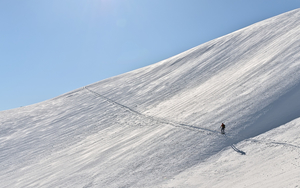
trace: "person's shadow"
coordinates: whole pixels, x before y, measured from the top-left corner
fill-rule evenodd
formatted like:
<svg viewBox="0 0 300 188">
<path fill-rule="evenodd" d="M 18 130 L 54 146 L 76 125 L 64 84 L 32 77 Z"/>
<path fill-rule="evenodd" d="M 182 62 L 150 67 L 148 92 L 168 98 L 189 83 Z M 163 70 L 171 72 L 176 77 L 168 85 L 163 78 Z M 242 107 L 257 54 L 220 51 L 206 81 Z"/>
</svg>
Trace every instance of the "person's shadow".
<svg viewBox="0 0 300 188">
<path fill-rule="evenodd" d="M 231 146 L 234 150 L 235 151 L 241 154 L 242 155 L 246 155 L 246 153 L 245 152 L 238 149 L 234 146 L 234 144 L 231 145 Z"/>
</svg>

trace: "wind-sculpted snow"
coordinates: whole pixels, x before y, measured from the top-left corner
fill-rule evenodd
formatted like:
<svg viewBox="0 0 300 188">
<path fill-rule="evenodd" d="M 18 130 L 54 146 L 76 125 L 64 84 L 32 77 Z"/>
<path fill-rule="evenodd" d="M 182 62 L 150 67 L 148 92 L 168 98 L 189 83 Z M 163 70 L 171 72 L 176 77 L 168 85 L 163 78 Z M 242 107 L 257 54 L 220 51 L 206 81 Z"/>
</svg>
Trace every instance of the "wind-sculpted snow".
<svg viewBox="0 0 300 188">
<path fill-rule="evenodd" d="M 299 9 L 266 20 L 204 44 L 160 62 L 131 72 L 98 82 L 44 102 L 21 108 L 0 112 L 0 181 L 2 187 L 169 187 L 210 187 L 222 185 L 230 175 L 245 174 L 234 162 L 238 161 L 240 166 L 244 168 L 251 166 L 252 172 L 246 174 L 255 178 L 255 186 L 259 187 L 266 177 L 256 178 L 255 166 L 264 166 L 256 169 L 272 171 L 269 183 L 284 180 L 278 185 L 282 187 L 299 186 L 295 173 L 299 168 L 299 158 L 295 156 L 299 149 L 299 134 L 292 134 L 298 131 L 297 127 L 300 114 L 300 11 Z M 245 177 L 223 185 L 229 187 L 254 186 Z M 293 166 L 284 161 L 291 173 L 283 173 L 271 163 L 286 160 L 292 160 Z M 225 137 L 219 133 L 219 127 L 222 122 L 227 125 Z M 262 160 L 254 160 L 262 150 L 266 151 Z M 220 165 L 214 173 L 215 163 Z M 220 172 L 227 173 L 219 179 Z M 273 156 L 276 151 L 280 156 L 267 158 Z M 277 147 L 283 147 L 283 153 Z M 211 181 L 205 183 L 206 178 Z"/>
</svg>

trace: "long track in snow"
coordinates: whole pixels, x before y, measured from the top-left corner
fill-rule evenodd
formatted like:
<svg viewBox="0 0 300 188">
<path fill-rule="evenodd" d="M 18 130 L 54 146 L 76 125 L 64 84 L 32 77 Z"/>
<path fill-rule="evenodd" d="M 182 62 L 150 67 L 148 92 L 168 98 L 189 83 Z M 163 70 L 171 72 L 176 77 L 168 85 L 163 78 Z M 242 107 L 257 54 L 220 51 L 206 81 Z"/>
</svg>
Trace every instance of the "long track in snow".
<svg viewBox="0 0 300 188">
<path fill-rule="evenodd" d="M 212 134 L 219 134 L 218 132 L 213 130 L 207 129 L 202 128 L 191 125 L 183 124 L 185 123 L 180 123 L 164 119 L 151 116 L 143 114 L 131 108 L 117 102 L 110 99 L 105 96 L 98 93 L 90 89 L 85 86 L 86 87 L 82 87 L 85 89 L 96 96 L 101 98 L 112 104 L 120 107 L 130 112 L 138 115 L 151 120 L 170 125 L 172 126 L 181 128 L 186 129 L 203 133 Z"/>
</svg>

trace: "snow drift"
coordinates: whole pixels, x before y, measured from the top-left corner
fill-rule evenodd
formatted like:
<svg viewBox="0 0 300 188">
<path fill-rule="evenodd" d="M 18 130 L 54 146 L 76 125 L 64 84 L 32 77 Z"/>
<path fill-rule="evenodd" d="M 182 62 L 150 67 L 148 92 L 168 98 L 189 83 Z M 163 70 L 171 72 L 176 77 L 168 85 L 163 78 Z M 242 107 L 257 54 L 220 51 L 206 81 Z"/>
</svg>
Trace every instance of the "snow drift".
<svg viewBox="0 0 300 188">
<path fill-rule="evenodd" d="M 253 152 L 253 143 L 265 142 L 266 135 L 270 140 L 277 138 L 276 142 L 295 146 L 299 145 L 299 136 L 289 131 L 290 125 L 299 125 L 300 109 L 300 8 L 263 21 L 206 43 L 158 63 L 92 84 L 44 102 L 16 109 L 0 112 L 0 179 L 2 187 L 163 187 L 167 186 L 180 187 L 211 187 L 221 185 L 226 179 L 217 178 L 217 174 L 209 173 L 210 182 L 205 184 L 204 172 L 211 172 L 217 159 L 228 155 L 248 167 L 246 163 L 258 157 Z M 285 170 L 299 171 L 299 157 L 289 154 L 280 153 L 280 156 L 258 161 L 253 166 L 269 161 L 263 168 L 276 171 L 276 166 L 272 166 L 272 161 L 293 159 L 298 168 Z M 300 185 L 296 177 L 289 178 L 273 173 L 268 182 L 278 186 Z M 248 181 L 255 172 L 253 167 L 254 172 L 232 184 L 223 184 L 229 187 L 250 185 Z M 231 168 L 221 171 L 230 174 L 245 173 L 231 161 Z M 223 121 L 227 126 L 225 136 L 219 134 L 219 126 Z M 266 179 L 256 180 L 258 188 Z M 272 148 L 267 150 L 270 155 L 278 151 Z M 277 133 L 292 138 L 279 137 Z M 299 132 L 295 126 L 291 129 Z M 293 147 L 299 153 L 300 148 Z M 262 149 L 266 146 L 255 146 Z M 219 170 L 225 167 L 220 165 Z M 281 184 L 275 182 L 280 180 Z"/>
</svg>

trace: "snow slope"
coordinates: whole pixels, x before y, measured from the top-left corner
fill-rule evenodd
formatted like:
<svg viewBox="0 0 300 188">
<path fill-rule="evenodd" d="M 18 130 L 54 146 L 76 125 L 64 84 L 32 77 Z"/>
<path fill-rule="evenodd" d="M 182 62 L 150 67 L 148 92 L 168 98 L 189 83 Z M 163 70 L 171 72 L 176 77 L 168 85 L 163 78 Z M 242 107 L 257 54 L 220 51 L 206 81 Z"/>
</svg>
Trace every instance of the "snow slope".
<svg viewBox="0 0 300 188">
<path fill-rule="evenodd" d="M 16 109 L 0 112 L 0 181 L 2 187 L 181 187 L 270 187 L 299 187 L 300 172 L 299 163 L 300 83 L 300 8 L 255 24 L 230 34 L 206 43 L 158 63 L 81 88 L 44 102 Z M 222 121 L 227 125 L 227 136 L 219 135 L 219 127 Z"/>
<path fill-rule="evenodd" d="M 204 162 L 196 166 L 191 168 L 176 176 L 166 183 L 165 183 L 163 187 L 175 187 L 179 188 L 192 187 L 196 188 L 231 187 L 255 187 L 259 188 L 264 187 L 280 188 L 287 187 L 300 187 L 300 128 L 300 118 L 299 118 L 284 125 L 253 138 L 244 140 L 236 146 L 243 151 L 247 151 L 247 155 L 241 156 L 237 153 L 232 152 L 232 148 L 228 147 L 217 155 L 213 156 Z"/>
</svg>

